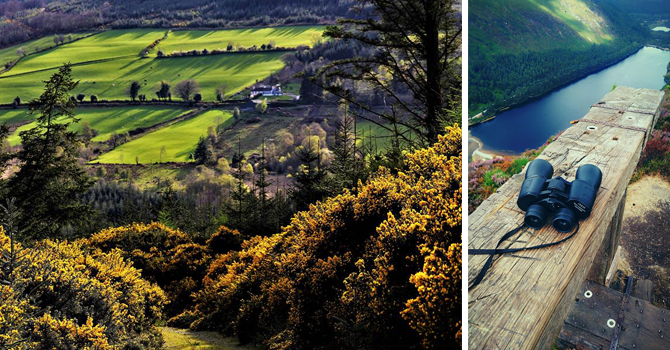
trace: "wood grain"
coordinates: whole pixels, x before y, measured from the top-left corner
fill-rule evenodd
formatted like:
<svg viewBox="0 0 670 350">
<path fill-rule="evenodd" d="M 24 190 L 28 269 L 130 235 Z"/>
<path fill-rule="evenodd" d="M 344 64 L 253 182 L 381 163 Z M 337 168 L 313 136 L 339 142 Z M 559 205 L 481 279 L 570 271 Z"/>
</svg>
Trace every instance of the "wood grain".
<svg viewBox="0 0 670 350">
<path fill-rule="evenodd" d="M 616 320 L 621 307 L 623 293 L 587 280 L 572 303 L 572 307 L 556 342 L 558 349 L 577 349 L 588 350 L 609 349 L 614 329 L 607 326 L 608 319 Z M 618 349 L 635 350 L 665 350 L 670 349 L 670 311 L 659 308 L 644 300 L 631 296 L 627 305 L 618 344 Z M 588 290 L 592 292 L 592 298 L 586 298 L 584 294 Z M 641 281 L 637 281 L 637 286 L 634 288 L 639 288 Z M 632 294 L 636 294 L 634 289 Z"/>
<path fill-rule="evenodd" d="M 555 247 L 498 256 L 483 281 L 469 292 L 469 349 L 549 349 L 556 339 L 575 296 L 591 268 L 625 192 L 649 133 L 617 127 L 581 122 L 567 129 L 560 137 L 546 148 L 539 157 L 550 162 L 554 168 L 554 174 L 572 182 L 578 166 L 593 163 L 603 171 L 603 179 L 591 216 L 582 222 L 579 233 L 569 241 Z M 516 202 L 525 172 L 511 179 L 469 216 L 469 249 L 492 249 L 503 235 L 523 222 L 524 213 L 517 207 Z M 621 112 L 617 110 L 593 107 L 584 118 L 651 130 L 658 117 L 663 93 L 655 90 L 619 87 L 599 101 L 606 106 L 644 111 L 648 113 Z M 532 246 L 560 240 L 564 235 L 547 226 L 540 230 L 523 229 L 515 239 L 500 248 Z M 487 259 L 484 255 L 469 256 L 469 284 L 474 279 Z"/>
</svg>

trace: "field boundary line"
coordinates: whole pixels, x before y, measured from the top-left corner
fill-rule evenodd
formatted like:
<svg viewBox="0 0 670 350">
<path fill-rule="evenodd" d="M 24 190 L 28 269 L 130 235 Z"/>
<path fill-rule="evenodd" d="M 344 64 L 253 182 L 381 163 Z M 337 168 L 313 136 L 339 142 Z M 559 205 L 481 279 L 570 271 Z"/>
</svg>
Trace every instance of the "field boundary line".
<svg viewBox="0 0 670 350">
<path fill-rule="evenodd" d="M 45 48 L 36 52 L 32 52 L 22 57 L 17 58 L 15 61 L 11 61 L 11 67 L 4 69 L 0 69 L 0 78 L 2 78 L 1 75 L 8 72 L 18 64 L 21 60 L 25 58 L 33 55 L 51 50 L 59 47 L 59 45 L 57 45 Z M 61 44 L 60 46 L 62 46 L 73 43 L 80 40 L 88 38 L 101 33 L 106 30 L 102 30 L 74 39 L 67 43 Z M 36 40 L 40 40 L 42 37 L 34 39 L 30 41 Z"/>
<path fill-rule="evenodd" d="M 128 54 L 130 55 L 119 56 L 108 58 L 96 60 L 87 61 L 74 63 L 71 64 L 72 67 L 82 66 L 113 61 L 118 60 L 125 58 L 138 57 L 134 54 Z M 0 79 L 23 76 L 47 71 L 54 70 L 60 68 L 60 66 L 53 67 L 47 68 L 31 71 L 19 73 L 11 75 L 0 75 Z"/>
</svg>

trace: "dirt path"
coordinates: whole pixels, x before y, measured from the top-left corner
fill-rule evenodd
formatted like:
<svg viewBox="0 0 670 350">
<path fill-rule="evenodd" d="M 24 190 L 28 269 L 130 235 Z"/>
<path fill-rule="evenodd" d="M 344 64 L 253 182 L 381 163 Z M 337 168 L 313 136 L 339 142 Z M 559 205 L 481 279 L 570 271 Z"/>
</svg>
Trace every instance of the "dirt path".
<svg viewBox="0 0 670 350">
<path fill-rule="evenodd" d="M 240 346 L 236 338 L 225 337 L 215 332 L 196 332 L 185 329 L 180 329 L 168 327 L 161 327 L 160 329 L 163 335 L 165 342 L 165 349 L 170 350 L 255 350 L 256 348 L 249 346 Z"/>
<path fill-rule="evenodd" d="M 670 205 L 662 205 L 670 200 L 670 182 L 656 176 L 646 176 L 628 187 L 621 237 L 619 243 L 622 250 L 622 254 L 617 268 L 627 274 L 632 273 L 637 279 L 650 279 L 655 285 L 653 290 L 656 305 L 665 308 L 670 307 L 670 242 Z"/>
</svg>

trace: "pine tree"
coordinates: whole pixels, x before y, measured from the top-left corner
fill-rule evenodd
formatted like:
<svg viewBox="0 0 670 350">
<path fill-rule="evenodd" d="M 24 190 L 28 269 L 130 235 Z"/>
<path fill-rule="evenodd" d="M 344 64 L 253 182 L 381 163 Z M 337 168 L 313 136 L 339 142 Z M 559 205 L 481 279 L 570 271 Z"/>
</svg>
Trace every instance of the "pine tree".
<svg viewBox="0 0 670 350">
<path fill-rule="evenodd" d="M 41 97 L 30 102 L 30 113 L 38 115 L 35 128 L 20 132 L 23 148 L 16 156 L 22 166 L 18 172 L 8 180 L 8 197 L 16 199 L 16 204 L 22 216 L 23 229 L 27 236 L 35 238 L 57 236 L 61 228 L 71 224 L 81 223 L 89 216 L 90 208 L 79 201 L 78 197 L 90 187 L 92 181 L 78 163 L 78 152 L 79 144 L 76 132 L 68 131 L 69 123 L 80 121 L 73 115 L 76 104 L 70 97 L 71 92 L 79 84 L 71 78 L 71 66 L 66 64 L 46 82 L 45 90 Z"/>
<path fill-rule="evenodd" d="M 338 124 L 334 139 L 334 144 L 332 148 L 333 156 L 333 160 L 329 170 L 333 175 L 333 185 L 332 194 L 340 194 L 343 188 L 351 189 L 357 185 L 359 179 L 364 180 L 365 165 L 362 160 L 360 152 L 356 145 L 357 140 L 356 133 L 356 117 L 349 112 L 349 106 L 346 101 L 340 100 L 340 108 L 341 118 Z"/>
<path fill-rule="evenodd" d="M 241 141 L 238 137 L 238 149 L 237 153 L 239 158 L 235 165 L 236 169 L 234 176 L 235 180 L 235 186 L 231 193 L 231 202 L 228 206 L 228 210 L 230 214 L 232 222 L 230 224 L 231 228 L 243 228 L 246 202 L 248 196 L 248 192 L 245 183 L 246 176 L 244 170 L 243 170 L 245 163 L 241 154 Z"/>
<path fill-rule="evenodd" d="M 321 156 L 318 144 L 313 145 L 310 137 L 308 147 L 298 147 L 296 154 L 302 164 L 294 176 L 296 182 L 296 186 L 292 194 L 293 199 L 296 204 L 296 208 L 298 211 L 307 209 L 310 204 L 322 199 L 327 193 L 325 186 L 325 182 L 327 174 L 321 163 Z"/>
<path fill-rule="evenodd" d="M 214 156 L 213 155 L 211 144 L 208 139 L 201 136 L 196 147 L 194 154 L 195 159 L 197 164 L 212 164 Z"/>
<path fill-rule="evenodd" d="M 268 192 L 267 190 L 270 185 L 267 179 L 267 164 L 265 154 L 265 140 L 263 140 L 262 145 L 262 151 L 260 160 L 256 166 L 258 177 L 255 183 L 256 188 L 258 192 L 258 197 L 260 201 L 260 212 L 265 212 L 267 203 Z"/>
</svg>

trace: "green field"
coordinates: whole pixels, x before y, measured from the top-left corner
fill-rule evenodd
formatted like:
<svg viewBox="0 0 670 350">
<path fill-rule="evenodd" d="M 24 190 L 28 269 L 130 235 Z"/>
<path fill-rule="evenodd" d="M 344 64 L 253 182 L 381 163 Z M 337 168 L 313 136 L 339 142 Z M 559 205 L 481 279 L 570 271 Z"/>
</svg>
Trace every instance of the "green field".
<svg viewBox="0 0 670 350">
<path fill-rule="evenodd" d="M 232 123 L 232 115 L 229 111 L 215 110 L 209 110 L 194 117 L 168 126 L 126 143 L 103 155 L 92 163 L 135 164 L 136 160 L 144 164 L 161 162 L 189 162 L 196 147 L 199 137 L 206 135 L 209 126 L 226 125 Z M 165 153 L 161 156 L 161 149 L 164 145 Z"/>
<path fill-rule="evenodd" d="M 225 50 L 229 42 L 236 46 L 240 45 L 244 47 L 249 47 L 254 45 L 259 46 L 273 42 L 278 46 L 285 47 L 296 47 L 302 45 L 307 45 L 312 46 L 312 38 L 315 36 L 320 37 L 326 26 L 294 26 L 292 27 L 282 27 L 251 29 L 239 29 L 208 31 L 193 30 L 183 31 L 173 31 L 166 40 L 160 43 L 158 48 L 167 54 L 177 51 L 201 50 L 206 49 L 210 50 L 218 49 Z"/>
<path fill-rule="evenodd" d="M 133 107 L 93 108 L 78 108 L 76 111 L 76 117 L 82 120 L 78 123 L 72 123 L 69 129 L 73 131 L 80 131 L 82 122 L 86 121 L 90 123 L 91 127 L 98 131 L 98 135 L 91 140 L 101 142 L 108 140 L 112 133 L 120 134 L 141 127 L 149 127 L 167 121 L 174 119 L 187 112 L 187 110 L 179 108 L 159 106 L 139 106 Z M 28 115 L 26 109 L 20 109 L 18 110 L 0 110 L 0 123 L 6 121 L 10 124 L 23 121 L 35 119 Z M 19 127 L 8 139 L 11 145 L 16 145 L 20 143 L 19 132 L 33 128 L 37 125 L 33 122 Z"/>
<path fill-rule="evenodd" d="M 285 65 L 281 58 L 285 52 L 252 53 L 161 59 L 139 57 L 138 53 L 154 40 L 163 36 L 164 32 L 156 30 L 112 30 L 38 54 L 30 56 L 20 62 L 11 70 L 0 76 L 0 103 L 10 103 L 17 96 L 26 101 L 39 96 L 44 88 L 43 81 L 48 79 L 63 62 L 73 62 L 73 77 L 81 82 L 73 94 L 97 95 L 99 100 L 127 100 L 126 90 L 132 81 L 138 81 L 144 86 L 140 92 L 150 99 L 155 98 L 155 85 L 162 80 L 167 80 L 173 87 L 179 82 L 186 79 L 195 79 L 200 85 L 203 100 L 215 101 L 215 88 L 226 83 L 228 96 L 261 80 L 282 69 Z M 177 31 L 169 36 L 170 45 L 179 45 L 179 40 L 185 40 L 184 45 L 197 45 L 208 42 L 209 38 L 224 38 L 234 32 L 239 41 L 248 40 L 262 42 L 273 37 L 278 45 L 310 44 L 311 36 L 315 33 L 320 33 L 323 27 L 286 27 L 270 29 L 215 31 L 205 35 L 197 31 Z M 191 32 L 199 37 L 191 42 L 187 37 Z M 248 39 L 244 35 L 253 36 Z"/>
<path fill-rule="evenodd" d="M 163 37 L 166 31 L 162 30 L 134 29 L 130 30 L 115 30 L 103 32 L 75 42 L 66 44 L 50 50 L 27 57 L 2 76 L 8 76 L 40 70 L 56 68 L 67 62 L 74 64 L 93 61 L 123 57 L 132 57 L 139 60 L 139 53 L 155 40 Z"/>
<path fill-rule="evenodd" d="M 0 49 L 0 66 L 4 66 L 5 63 L 12 61 L 18 58 L 17 51 L 20 47 L 25 47 L 27 52 L 30 54 L 34 54 L 36 47 L 40 50 L 54 46 L 56 45 L 53 41 L 54 36 L 46 36 L 41 38 L 17 45 L 2 49 Z M 75 39 L 91 34 L 89 33 L 71 33 L 73 39 Z"/>
<path fill-rule="evenodd" d="M 357 132 L 358 138 L 357 145 L 380 152 L 383 152 L 390 148 L 392 139 L 391 140 L 392 133 L 386 129 L 372 122 L 364 120 L 359 120 L 357 123 Z"/>
<path fill-rule="evenodd" d="M 580 49 L 587 49 L 593 44 L 601 44 L 609 42 L 614 39 L 610 33 L 609 23 L 601 14 L 590 9 L 591 4 L 583 0 L 564 0 L 560 1 L 542 0 L 509 0 L 505 1 L 487 0 L 478 0 L 470 3 L 469 28 L 469 46 L 473 49 L 478 49 L 487 55 L 492 55 L 498 53 L 514 53 L 525 50 L 539 51 L 559 48 Z"/>
<path fill-rule="evenodd" d="M 18 109 L 0 109 L 0 124 L 6 123 L 10 125 L 21 123 L 35 119 L 30 115 L 28 113 L 28 109 L 24 108 Z"/>
</svg>

